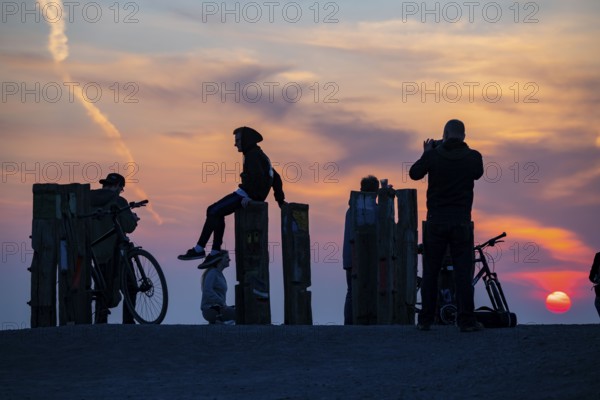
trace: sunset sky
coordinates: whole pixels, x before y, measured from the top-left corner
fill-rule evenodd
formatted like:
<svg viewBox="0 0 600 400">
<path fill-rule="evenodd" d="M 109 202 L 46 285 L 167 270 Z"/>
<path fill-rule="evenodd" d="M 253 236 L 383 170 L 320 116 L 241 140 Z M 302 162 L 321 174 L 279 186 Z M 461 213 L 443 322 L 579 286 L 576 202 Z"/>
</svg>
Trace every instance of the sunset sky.
<svg viewBox="0 0 600 400">
<path fill-rule="evenodd" d="M 466 123 L 467 144 L 483 153 L 486 175 L 475 184 L 474 220 L 476 243 L 506 231 L 506 241 L 491 253 L 509 304 L 521 323 L 598 323 L 588 273 L 595 253 L 600 251 L 600 60 L 598 56 L 600 3 L 596 1 L 480 2 L 323 1 L 217 2 L 147 0 L 142 2 L 70 2 L 3 2 L 0 29 L 0 74 L 3 80 L 0 119 L 2 178 L 1 217 L 0 322 L 5 326 L 29 327 L 31 243 L 32 187 L 34 183 L 90 183 L 94 189 L 108 172 L 119 172 L 128 178 L 124 195 L 129 201 L 149 198 L 152 208 L 139 210 L 142 221 L 131 239 L 156 255 L 165 272 L 171 294 L 166 324 L 204 324 L 200 311 L 200 274 L 194 262 L 177 261 L 176 256 L 196 243 L 207 206 L 236 188 L 242 160 L 234 147 L 232 129 L 247 124 L 266 137 L 261 146 L 282 175 L 287 201 L 309 203 L 312 262 L 313 317 L 316 324 L 342 324 L 346 284 L 341 262 L 343 222 L 350 191 L 358 189 L 360 178 L 370 173 L 387 180 L 397 188 L 417 188 L 420 219 L 424 219 L 426 183 L 410 181 L 407 168 L 420 157 L 425 138 L 440 138 L 445 121 L 456 117 Z M 283 307 L 279 210 L 270 194 L 271 303 L 273 324 L 283 323 Z M 567 313 L 554 314 L 545 307 L 546 297 L 557 290 L 568 294 L 573 304 Z M 230 303 L 234 302 L 235 267 L 226 270 Z M 233 217 L 228 217 L 224 247 L 233 250 Z M 476 292 L 476 306 L 489 305 L 480 282 Z"/>
</svg>

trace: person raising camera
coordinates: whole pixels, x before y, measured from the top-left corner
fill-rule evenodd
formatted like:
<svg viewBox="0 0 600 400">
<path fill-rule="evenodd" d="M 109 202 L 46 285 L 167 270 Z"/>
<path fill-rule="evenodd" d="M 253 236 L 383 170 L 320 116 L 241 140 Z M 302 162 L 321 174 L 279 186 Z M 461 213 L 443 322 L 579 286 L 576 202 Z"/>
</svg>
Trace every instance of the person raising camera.
<svg viewBox="0 0 600 400">
<path fill-rule="evenodd" d="M 427 202 L 427 221 L 423 230 L 423 252 L 422 310 L 419 314 L 417 329 L 428 330 L 433 322 L 436 309 L 438 277 L 448 245 L 453 262 L 458 311 L 457 322 L 461 332 L 472 332 L 482 329 L 482 325 L 476 321 L 474 311 L 474 293 L 472 285 L 473 271 L 473 231 L 471 221 L 471 213 L 474 195 L 474 181 L 479 179 L 483 174 L 483 163 L 481 154 L 464 143 L 465 129 L 463 122 L 453 119 L 445 124 L 442 141 L 427 139 L 423 145 L 424 151 L 419 160 L 414 163 L 409 172 L 411 179 L 419 180 L 428 175 Z"/>
</svg>

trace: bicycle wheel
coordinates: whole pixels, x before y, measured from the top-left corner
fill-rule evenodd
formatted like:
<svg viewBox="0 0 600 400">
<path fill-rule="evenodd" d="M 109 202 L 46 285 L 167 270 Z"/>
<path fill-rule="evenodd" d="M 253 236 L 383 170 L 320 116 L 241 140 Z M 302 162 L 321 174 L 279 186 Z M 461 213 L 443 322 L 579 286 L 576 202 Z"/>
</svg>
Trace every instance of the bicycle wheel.
<svg viewBox="0 0 600 400">
<path fill-rule="evenodd" d="M 127 253 L 127 261 L 123 264 L 121 288 L 126 306 L 136 321 L 143 324 L 160 324 L 163 320 L 166 314 L 168 303 L 168 292 L 165 277 L 159 264 L 153 256 L 145 250 L 139 248 L 135 248 Z"/>
<path fill-rule="evenodd" d="M 500 312 L 504 312 L 508 311 L 500 291 L 498 284 L 495 280 L 488 280 L 487 285 L 488 293 L 492 302 L 492 305 L 495 310 Z"/>
<path fill-rule="evenodd" d="M 442 306 L 439 311 L 439 315 L 440 321 L 444 323 L 446 325 L 454 325 L 456 324 L 457 316 L 457 307 L 453 304 L 447 304 L 443 306 Z"/>
</svg>

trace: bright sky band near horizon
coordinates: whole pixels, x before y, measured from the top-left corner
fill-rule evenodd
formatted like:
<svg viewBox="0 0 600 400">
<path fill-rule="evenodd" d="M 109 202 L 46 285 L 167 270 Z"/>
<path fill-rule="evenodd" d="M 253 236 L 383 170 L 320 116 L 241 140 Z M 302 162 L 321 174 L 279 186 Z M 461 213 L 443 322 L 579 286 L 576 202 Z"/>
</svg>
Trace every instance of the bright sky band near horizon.
<svg viewBox="0 0 600 400">
<path fill-rule="evenodd" d="M 342 324 L 346 279 L 340 263 L 343 221 L 350 190 L 357 190 L 361 177 L 372 173 L 399 188 L 417 188 L 420 219 L 424 219 L 426 182 L 411 182 L 407 169 L 420 156 L 424 139 L 440 137 L 444 122 L 454 117 L 465 121 L 468 144 L 483 153 L 486 175 L 475 184 L 474 223 L 477 243 L 506 231 L 506 241 L 490 253 L 510 306 L 522 323 L 598 323 L 588 273 L 595 253 L 600 251 L 600 136 L 599 125 L 600 60 L 598 55 L 600 3 L 593 1 L 476 2 L 336 1 L 222 1 L 66 2 L 45 0 L 37 2 L 3 1 L 0 28 L 0 70 L 2 84 L 0 161 L 2 165 L 0 319 L 4 327 L 28 327 L 30 290 L 32 187 L 34 183 L 90 183 L 94 189 L 108 172 L 119 172 L 128 178 L 124 195 L 129 201 L 149 198 L 152 208 L 139 211 L 142 220 L 132 239 L 155 254 L 167 276 L 171 297 L 166 323 L 205 324 L 200 313 L 200 273 L 193 264 L 177 261 L 176 256 L 196 242 L 207 206 L 236 188 L 242 160 L 233 145 L 233 128 L 250 125 L 266 137 L 261 145 L 282 175 L 287 200 L 309 204 L 312 249 L 313 315 L 316 324 Z M 279 212 L 271 195 L 269 243 L 273 323 L 283 323 L 283 306 Z M 552 313 L 545 305 L 546 296 L 556 291 L 567 293 L 572 305 L 566 313 Z M 233 219 L 229 216 L 224 246 L 233 250 Z M 227 270 L 230 303 L 234 302 L 235 267 Z M 489 305 L 484 291 L 477 287 L 476 306 Z"/>
</svg>

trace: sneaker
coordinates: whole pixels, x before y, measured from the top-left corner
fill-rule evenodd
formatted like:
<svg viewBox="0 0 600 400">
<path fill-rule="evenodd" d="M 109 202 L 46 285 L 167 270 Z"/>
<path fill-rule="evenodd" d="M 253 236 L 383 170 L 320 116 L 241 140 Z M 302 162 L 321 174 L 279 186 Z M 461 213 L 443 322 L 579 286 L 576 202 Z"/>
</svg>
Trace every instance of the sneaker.
<svg viewBox="0 0 600 400">
<path fill-rule="evenodd" d="M 424 331 L 429 331 L 431 330 L 431 326 L 428 324 L 419 324 L 421 323 L 417 324 L 417 330 Z"/>
<path fill-rule="evenodd" d="M 253 291 L 252 289 L 252 291 L 258 300 L 265 300 L 269 299 L 269 292 L 267 287 L 265 283 L 261 280 L 255 277 L 252 280 Z"/>
<path fill-rule="evenodd" d="M 479 322 L 475 322 L 474 324 L 465 325 L 460 327 L 460 332 L 473 332 L 480 331 L 484 329 L 484 325 L 483 324 Z"/>
<path fill-rule="evenodd" d="M 215 324 L 224 325 L 236 325 L 236 324 L 235 320 L 223 320 L 217 319 L 215 322 Z"/>
<path fill-rule="evenodd" d="M 204 262 L 198 266 L 198 269 L 205 269 L 210 267 L 218 263 L 223 257 L 223 252 L 220 252 L 216 254 L 210 254 L 206 257 Z"/>
<path fill-rule="evenodd" d="M 184 254 L 178 256 L 177 258 L 180 260 L 191 260 L 200 259 L 206 257 L 206 251 L 198 252 L 193 248 L 191 248 Z"/>
</svg>

